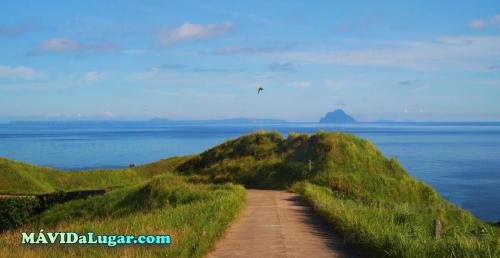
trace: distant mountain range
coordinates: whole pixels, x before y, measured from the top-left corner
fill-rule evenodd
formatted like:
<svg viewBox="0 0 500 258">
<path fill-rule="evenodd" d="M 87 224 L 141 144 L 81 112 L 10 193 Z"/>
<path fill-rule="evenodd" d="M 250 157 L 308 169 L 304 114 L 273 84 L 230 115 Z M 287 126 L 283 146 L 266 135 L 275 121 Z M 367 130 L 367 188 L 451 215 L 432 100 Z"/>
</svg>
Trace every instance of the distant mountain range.
<svg viewBox="0 0 500 258">
<path fill-rule="evenodd" d="M 356 120 L 347 114 L 341 109 L 340 109 L 335 110 L 335 111 L 327 113 L 324 117 L 320 119 L 319 123 L 336 123 L 341 124 L 352 123 L 356 123 Z"/>
<path fill-rule="evenodd" d="M 43 121 L 39 120 L 29 121 L 12 121 L 7 124 L 14 125 L 29 125 L 33 124 L 40 125 L 62 125 L 69 124 L 73 125 L 77 124 L 94 125 L 109 125 L 120 124 L 131 125 L 138 124 L 157 125 L 180 124 L 265 124 L 288 123 L 284 120 L 274 119 L 265 119 L 243 118 L 220 119 L 210 120 L 173 120 L 161 118 L 155 118 L 148 120 L 72 120 L 50 121 Z"/>
<path fill-rule="evenodd" d="M 239 118 L 238 118 L 203 120 L 174 120 L 163 118 L 155 118 L 147 120 L 24 120 L 12 121 L 5 123 L 0 122 L 0 124 L 15 125 L 57 125 L 61 126 L 68 125 L 79 125 L 84 126 L 91 125 L 126 125 L 130 126 L 139 125 L 211 125 L 233 125 L 237 124 L 246 125 L 274 124 L 297 123 L 315 123 L 313 122 L 291 122 L 280 119 Z M 326 113 L 319 121 L 319 123 L 326 124 L 350 124 L 354 123 L 391 124 L 403 124 L 426 125 L 492 125 L 496 125 L 500 124 L 500 121 L 481 121 L 477 122 L 457 121 L 444 122 L 434 121 L 416 121 L 380 119 L 371 121 L 361 122 L 358 121 L 341 109 L 334 110 L 336 111 Z"/>
</svg>

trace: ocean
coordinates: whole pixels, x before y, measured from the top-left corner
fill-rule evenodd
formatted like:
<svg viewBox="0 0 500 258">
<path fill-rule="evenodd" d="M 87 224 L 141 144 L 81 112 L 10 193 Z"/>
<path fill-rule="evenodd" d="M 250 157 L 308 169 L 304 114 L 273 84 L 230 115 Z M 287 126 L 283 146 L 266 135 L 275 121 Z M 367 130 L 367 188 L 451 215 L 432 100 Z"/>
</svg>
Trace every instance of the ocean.
<svg viewBox="0 0 500 258">
<path fill-rule="evenodd" d="M 488 221 L 500 221 L 500 123 L 362 123 L 347 125 L 329 125 L 313 123 L 255 123 L 251 124 L 193 123 L 152 124 L 144 123 L 63 123 L 59 124 L 41 123 L 22 123 L 20 124 L 0 124 L 0 156 L 43 166 L 73 170 L 100 168 L 126 167 L 131 163 L 142 164 L 168 157 L 198 153 L 226 140 L 261 129 L 278 131 L 286 135 L 291 132 L 313 133 L 319 130 L 348 132 L 371 141 L 387 156 L 396 157 L 410 174 L 432 186 L 444 197 L 457 205 L 470 211 L 476 216 Z"/>
</svg>

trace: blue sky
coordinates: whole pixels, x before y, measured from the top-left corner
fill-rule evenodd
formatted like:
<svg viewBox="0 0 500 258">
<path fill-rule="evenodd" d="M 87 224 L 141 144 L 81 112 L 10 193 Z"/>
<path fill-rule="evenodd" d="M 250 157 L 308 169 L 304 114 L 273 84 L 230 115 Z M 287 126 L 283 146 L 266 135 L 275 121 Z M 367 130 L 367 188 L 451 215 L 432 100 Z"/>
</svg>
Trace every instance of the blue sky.
<svg viewBox="0 0 500 258">
<path fill-rule="evenodd" d="M 316 121 L 328 111 L 341 108 L 363 121 L 383 119 L 426 121 L 500 121 L 500 3 L 496 1 L 376 1 L 298 1 L 25 1 L 7 1 L 0 4 L 0 121 L 27 119 L 61 120 L 68 119 L 146 119 L 157 117 L 176 119 L 213 119 L 238 117 L 277 118 L 293 121 Z M 264 94 L 257 95 L 257 87 L 264 87 Z"/>
</svg>

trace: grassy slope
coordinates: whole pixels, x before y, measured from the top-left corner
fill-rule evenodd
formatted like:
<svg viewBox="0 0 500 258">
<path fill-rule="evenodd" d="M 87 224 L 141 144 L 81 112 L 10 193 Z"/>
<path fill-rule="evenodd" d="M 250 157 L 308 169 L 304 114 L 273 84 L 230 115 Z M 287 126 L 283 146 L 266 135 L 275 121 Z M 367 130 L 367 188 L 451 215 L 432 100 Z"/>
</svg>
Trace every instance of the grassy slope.
<svg viewBox="0 0 500 258">
<path fill-rule="evenodd" d="M 212 183 L 241 183 L 249 187 L 272 188 L 283 188 L 290 187 L 304 196 L 322 216 L 326 218 L 347 240 L 368 250 L 376 256 L 401 257 L 491 257 L 498 256 L 498 230 L 477 219 L 467 212 L 447 202 L 430 187 L 408 175 L 394 159 L 387 159 L 369 142 L 347 134 L 320 132 L 312 136 L 291 134 L 285 139 L 279 133 L 258 132 L 229 141 L 195 156 L 170 159 L 131 169 L 93 171 L 80 173 L 57 171 L 16 163 L 0 162 L 0 176 L 1 189 L 7 189 L 11 192 L 49 192 L 55 190 L 106 188 L 122 187 L 103 196 L 81 201 L 73 201 L 51 209 L 40 216 L 38 225 L 44 224 L 61 228 L 68 225 L 76 229 L 115 230 L 131 221 L 140 221 L 137 227 L 130 228 L 130 233 L 148 226 L 148 220 L 157 221 L 163 213 L 176 214 L 176 209 L 183 208 L 183 215 L 172 215 L 160 225 L 175 229 L 181 225 L 168 224 L 170 220 L 181 221 L 183 216 L 196 221 L 199 206 L 216 210 L 226 206 L 221 202 L 194 199 L 185 204 L 182 197 L 174 197 L 179 201 L 170 202 L 171 194 L 184 192 L 213 193 Z M 226 194 L 230 203 L 229 211 L 216 214 L 224 214 L 226 223 L 234 213 L 242 202 L 240 188 L 232 191 L 240 194 Z M 443 236 L 441 240 L 435 240 L 432 235 L 433 219 L 439 219 L 443 225 Z M 183 183 L 171 179 L 158 179 L 154 176 L 166 174 L 169 170 L 181 175 Z M 161 191 L 149 189 L 160 182 L 170 190 Z M 94 229 L 89 221 L 107 221 Z M 182 247 L 178 254 L 185 256 L 188 247 Z M 204 224 L 198 227 L 211 227 L 214 222 Z M 308 160 L 312 162 L 312 171 L 308 171 Z M 83 247 L 84 252 L 94 252 Z M 184 238 L 184 232 L 178 236 Z M 149 201 L 141 202 L 145 198 Z"/>
<path fill-rule="evenodd" d="M 6 161 L 1 170 L 3 179 L 16 179 L 9 182 L 8 189 L 20 187 L 21 191 L 14 191 L 14 193 L 36 193 L 60 190 L 94 189 L 93 187 L 114 189 L 103 195 L 56 205 L 34 218 L 32 224 L 22 227 L 23 232 L 37 232 L 42 228 L 47 232 L 93 232 L 97 234 L 171 234 L 173 243 L 171 246 L 122 246 L 113 248 L 90 246 L 73 246 L 69 248 L 62 248 L 58 246 L 47 246 L 39 248 L 29 248 L 20 246 L 19 242 L 21 230 L 11 230 L 1 235 L 0 242 L 0 257 L 77 257 L 88 256 L 92 257 L 143 256 L 165 257 L 165 253 L 171 257 L 202 257 L 214 241 L 221 235 L 243 206 L 245 193 L 243 187 L 230 184 L 194 184 L 187 182 L 185 177 L 171 173 L 175 166 L 185 158 L 175 158 L 161 161 L 132 169 L 91 171 L 79 173 L 58 171 L 10 161 Z M 30 178 L 20 183 L 19 178 Z M 72 182 L 65 186 L 64 182 Z M 105 175 L 108 171 L 112 175 Z M 8 165 L 9 170 L 4 169 Z"/>
<path fill-rule="evenodd" d="M 151 178 L 152 176 L 174 170 L 175 166 L 185 161 L 188 157 L 176 157 L 137 167 L 125 169 L 107 169 L 87 171 L 81 171 L 77 173 L 30 165 L 26 163 L 17 162 L 0 158 L 0 194 L 36 194 L 63 191 L 93 189 L 101 189 L 105 188 L 112 189 L 143 182 Z"/>
<path fill-rule="evenodd" d="M 179 171 L 199 180 L 240 182 L 248 186 L 282 188 L 296 182 L 292 188 L 303 195 L 323 217 L 352 243 L 364 248 L 376 256 L 397 257 L 493 257 L 498 256 L 498 230 L 472 216 L 469 212 L 460 209 L 446 201 L 429 186 L 408 175 L 395 159 L 388 159 L 370 142 L 348 134 L 320 132 L 312 136 L 292 134 L 286 139 L 276 133 L 259 132 L 224 143 L 192 158 L 179 167 Z M 435 240 L 433 236 L 434 219 L 439 219 L 443 225 L 443 234 L 441 240 Z M 308 172 L 308 160 L 312 161 L 312 173 Z"/>
<path fill-rule="evenodd" d="M 22 231 L 37 232 L 40 228 L 44 228 L 46 232 L 54 232 L 65 231 L 101 234 L 130 234 L 134 235 L 149 234 L 170 234 L 174 243 L 170 246 L 119 246 L 114 248 L 90 246 L 73 246 L 69 248 L 62 248 L 58 246 L 48 246 L 36 248 L 19 247 L 20 230 L 14 230 L 6 233 L 0 243 L 0 253 L 2 257 L 80 257 L 84 256 L 107 257 L 121 257 L 125 256 L 142 257 L 162 257 L 166 255 L 173 257 L 202 257 L 211 245 L 224 231 L 242 207 L 245 193 L 242 187 L 229 184 L 223 185 L 199 185 L 189 184 L 180 179 L 173 176 L 157 177 L 145 185 L 129 187 L 118 190 L 112 191 L 104 195 L 58 205 L 41 214 L 34 226 L 24 227 Z"/>
</svg>

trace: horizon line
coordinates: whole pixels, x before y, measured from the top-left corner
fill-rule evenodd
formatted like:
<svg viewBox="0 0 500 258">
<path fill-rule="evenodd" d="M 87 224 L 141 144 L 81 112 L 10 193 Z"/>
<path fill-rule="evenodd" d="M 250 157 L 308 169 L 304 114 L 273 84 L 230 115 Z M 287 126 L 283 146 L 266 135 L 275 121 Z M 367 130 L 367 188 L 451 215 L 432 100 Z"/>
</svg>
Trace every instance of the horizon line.
<svg viewBox="0 0 500 258">
<path fill-rule="evenodd" d="M 139 119 L 72 119 L 50 120 L 41 120 L 37 119 L 27 120 L 11 120 L 0 123 L 1 124 L 30 123 L 103 123 L 114 123 L 112 122 L 121 123 L 141 123 L 139 122 L 148 123 L 191 123 L 198 122 L 196 123 L 211 122 L 230 122 L 235 120 L 239 120 L 243 123 L 252 123 L 252 121 L 274 123 L 297 123 L 320 124 L 319 120 L 317 121 L 289 121 L 284 119 L 270 118 L 257 118 L 236 117 L 232 118 L 199 119 L 175 119 L 161 118 Z M 323 124 L 352 124 L 375 123 L 500 123 L 500 120 L 478 120 L 474 121 L 468 120 L 452 120 L 448 121 L 440 120 L 425 120 L 421 121 L 411 120 L 378 119 L 377 119 L 366 121 L 357 121 L 350 123 L 320 123 Z"/>
</svg>

